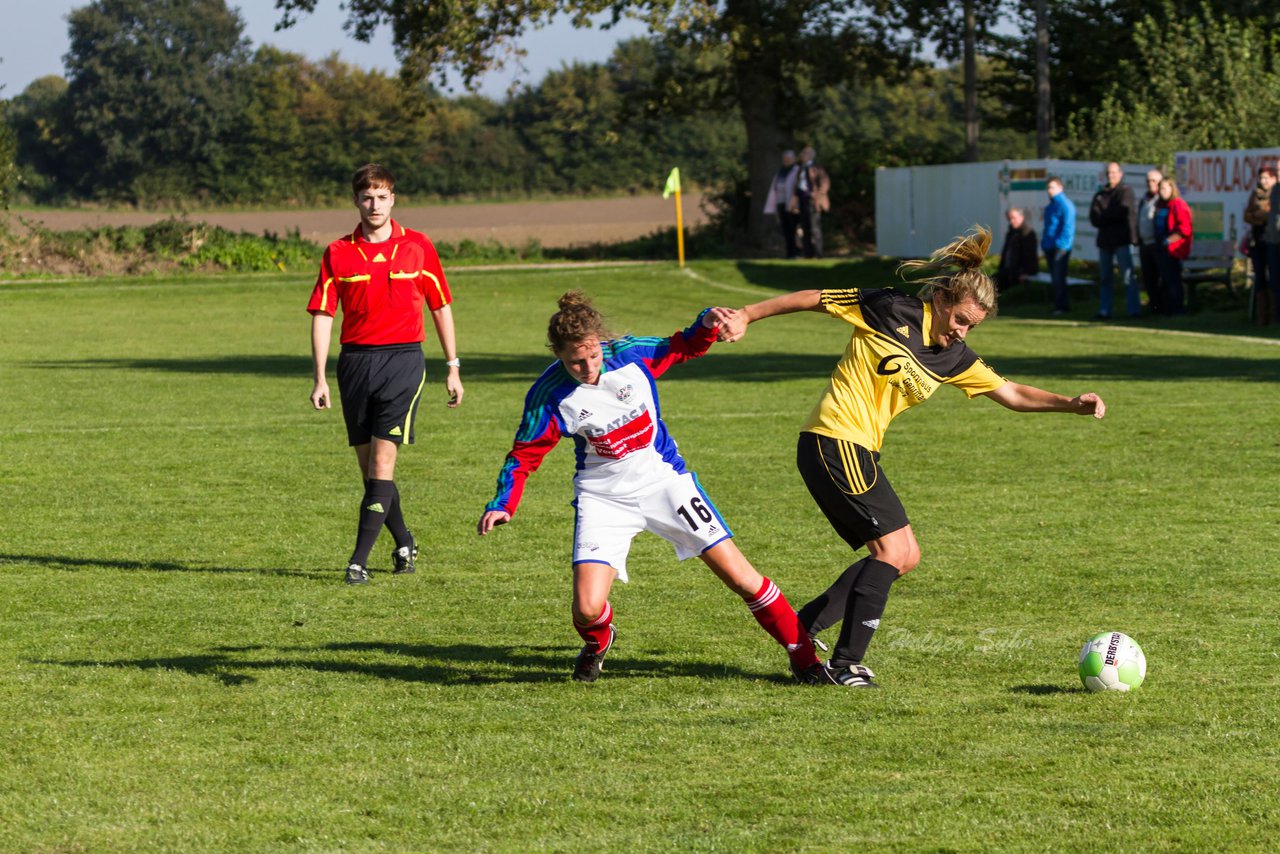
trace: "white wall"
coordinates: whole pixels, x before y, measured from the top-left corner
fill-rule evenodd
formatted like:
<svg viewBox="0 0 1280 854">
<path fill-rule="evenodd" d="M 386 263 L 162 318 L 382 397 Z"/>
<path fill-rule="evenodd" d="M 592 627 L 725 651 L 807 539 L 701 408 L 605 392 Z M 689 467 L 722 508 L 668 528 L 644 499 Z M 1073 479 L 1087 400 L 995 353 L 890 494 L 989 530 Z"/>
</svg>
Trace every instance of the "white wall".
<svg viewBox="0 0 1280 854">
<path fill-rule="evenodd" d="M 1007 226 L 1004 215 L 1010 206 L 1023 207 L 1038 234 L 1042 229 L 1047 177 L 1055 175 L 1063 179 L 1065 196 L 1076 205 L 1077 217 L 1073 259 L 1097 261 L 1096 232 L 1088 219 L 1091 198 L 1104 181 L 1106 162 L 1051 160 L 1003 161 L 878 169 L 876 175 L 876 215 L 877 247 L 880 254 L 895 257 L 924 257 L 976 223 L 990 228 L 994 236 L 992 252 L 999 252 Z M 1145 174 L 1151 166 L 1124 164 L 1125 180 L 1140 198 L 1145 189 Z"/>
</svg>

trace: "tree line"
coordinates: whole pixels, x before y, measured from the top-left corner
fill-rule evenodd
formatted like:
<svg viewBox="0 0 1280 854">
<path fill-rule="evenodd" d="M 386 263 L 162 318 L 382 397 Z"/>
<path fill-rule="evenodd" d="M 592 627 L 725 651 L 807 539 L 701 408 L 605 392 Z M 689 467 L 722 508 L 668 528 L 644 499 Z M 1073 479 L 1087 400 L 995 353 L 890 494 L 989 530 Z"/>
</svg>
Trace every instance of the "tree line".
<svg viewBox="0 0 1280 854">
<path fill-rule="evenodd" d="M 44 77 L 6 101 L 0 131 L 0 188 L 35 202 L 314 204 L 345 198 L 342 178 L 367 159 L 393 164 L 403 192 L 420 198 L 652 192 L 673 164 L 717 198 L 721 225 L 749 238 L 765 234 L 758 207 L 782 148 L 814 143 L 833 178 L 836 227 L 852 240 L 869 235 L 875 167 L 1032 156 L 1050 140 L 1052 156 L 1167 163 L 1178 149 L 1265 146 L 1280 138 L 1276 63 L 1280 13 L 1255 0 L 1057 0 L 623 0 L 535 0 L 499 6 L 474 0 L 424 4 L 350 3 L 348 24 L 357 37 L 386 22 L 393 26 L 399 77 L 249 44 L 239 15 L 222 0 L 95 0 L 70 13 L 66 76 Z M 476 80 L 504 41 L 557 13 L 585 17 L 606 9 L 645 18 L 652 35 L 620 43 L 607 62 L 566 66 L 501 101 L 437 88 L 447 67 Z M 314 0 L 276 0 L 285 22 L 314 8 Z"/>
</svg>

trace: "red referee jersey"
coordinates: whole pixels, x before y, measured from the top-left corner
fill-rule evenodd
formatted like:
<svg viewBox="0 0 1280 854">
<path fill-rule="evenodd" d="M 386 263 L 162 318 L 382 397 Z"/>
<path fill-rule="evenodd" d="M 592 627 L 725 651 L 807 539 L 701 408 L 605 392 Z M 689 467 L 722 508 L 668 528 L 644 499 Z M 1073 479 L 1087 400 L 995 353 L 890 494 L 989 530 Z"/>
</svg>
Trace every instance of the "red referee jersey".
<svg viewBox="0 0 1280 854">
<path fill-rule="evenodd" d="M 318 278 L 307 307 L 310 313 L 322 312 L 333 317 L 340 303 L 343 313 L 340 338 L 341 344 L 386 345 L 423 342 L 424 338 L 423 304 L 433 311 L 451 303 L 451 294 L 436 251 L 426 235 L 403 227 L 392 219 L 392 238 L 380 243 L 368 243 L 359 226 L 349 235 L 331 243 L 325 251 Z"/>
</svg>

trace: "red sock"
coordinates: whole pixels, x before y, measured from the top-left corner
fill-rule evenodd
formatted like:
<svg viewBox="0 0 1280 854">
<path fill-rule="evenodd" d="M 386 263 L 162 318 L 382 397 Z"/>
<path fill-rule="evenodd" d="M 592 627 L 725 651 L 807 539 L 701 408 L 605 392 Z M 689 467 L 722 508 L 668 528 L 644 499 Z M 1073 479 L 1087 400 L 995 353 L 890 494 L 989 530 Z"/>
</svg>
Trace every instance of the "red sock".
<svg viewBox="0 0 1280 854">
<path fill-rule="evenodd" d="M 796 614 L 778 587 L 769 578 L 764 578 L 763 585 L 753 598 L 747 601 L 747 606 L 763 629 L 786 649 L 794 666 L 804 669 L 819 663 L 811 641 L 801 625 Z"/>
<path fill-rule="evenodd" d="M 583 639 L 585 643 L 596 651 L 606 648 L 610 641 L 610 626 L 613 614 L 610 604 L 606 601 L 603 613 L 597 619 L 586 625 L 580 625 L 574 620 L 574 628 Z"/>
</svg>

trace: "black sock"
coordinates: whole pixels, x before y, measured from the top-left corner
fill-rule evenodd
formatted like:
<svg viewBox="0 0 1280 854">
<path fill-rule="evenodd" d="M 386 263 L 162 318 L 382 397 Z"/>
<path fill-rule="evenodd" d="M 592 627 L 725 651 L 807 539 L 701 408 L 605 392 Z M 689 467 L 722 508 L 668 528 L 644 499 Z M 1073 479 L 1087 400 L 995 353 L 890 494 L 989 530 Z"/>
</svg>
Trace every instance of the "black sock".
<svg viewBox="0 0 1280 854">
<path fill-rule="evenodd" d="M 839 640 L 831 656 L 831 661 L 838 665 L 856 664 L 861 663 L 885 608 L 892 583 L 898 578 L 898 570 L 893 565 L 871 558 L 862 561 L 863 567 L 856 580 L 844 619 Z"/>
<path fill-rule="evenodd" d="M 401 502 L 398 487 L 392 482 L 393 497 L 390 505 L 387 510 L 385 525 L 389 532 L 393 535 L 397 548 L 413 544 L 413 536 L 408 529 L 401 510 Z"/>
<path fill-rule="evenodd" d="M 837 623 L 844 617 L 849 599 L 856 580 L 864 564 L 871 558 L 866 558 L 848 567 L 826 591 L 802 607 L 798 613 L 801 624 L 810 635 L 815 634 Z"/>
<path fill-rule="evenodd" d="M 356 545 L 349 562 L 367 567 L 367 560 L 386 518 L 388 508 L 391 504 L 395 491 L 394 482 L 389 480 L 368 479 L 366 483 L 366 490 L 361 502 Z"/>
</svg>

